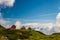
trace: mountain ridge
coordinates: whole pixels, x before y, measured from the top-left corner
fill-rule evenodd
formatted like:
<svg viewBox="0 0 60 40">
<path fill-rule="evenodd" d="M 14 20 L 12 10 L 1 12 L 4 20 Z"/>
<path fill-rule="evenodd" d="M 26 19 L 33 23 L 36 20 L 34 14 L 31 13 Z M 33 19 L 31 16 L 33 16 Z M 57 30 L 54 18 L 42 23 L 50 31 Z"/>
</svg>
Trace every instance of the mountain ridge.
<svg viewBox="0 0 60 40">
<path fill-rule="evenodd" d="M 26 28 L 22 29 L 6 29 L 2 26 L 0 24 L 0 30 L 1 28 L 0 33 L 0 40 L 8 40 L 6 39 L 11 40 L 60 40 L 60 33 L 54 33 L 50 35 L 45 35 L 44 33 L 30 29 L 24 29 Z M 2 36 L 3 36 L 3 37 L 2 38 Z"/>
</svg>

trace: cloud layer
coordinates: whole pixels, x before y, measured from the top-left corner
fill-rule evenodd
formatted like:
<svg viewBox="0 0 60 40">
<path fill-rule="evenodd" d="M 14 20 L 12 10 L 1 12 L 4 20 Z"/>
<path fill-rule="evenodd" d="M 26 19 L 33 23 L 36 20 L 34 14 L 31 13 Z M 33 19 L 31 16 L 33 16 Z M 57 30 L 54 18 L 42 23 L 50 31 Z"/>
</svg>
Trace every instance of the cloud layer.
<svg viewBox="0 0 60 40">
<path fill-rule="evenodd" d="M 0 5 L 5 6 L 12 7 L 14 4 L 15 0 L 0 0 Z"/>
<path fill-rule="evenodd" d="M 27 24 L 23 24 L 26 28 L 31 27 L 33 30 L 40 31 L 46 34 L 50 34 L 50 32 L 53 32 L 51 31 L 53 27 L 54 29 L 54 24 L 52 23 L 42 23 L 44 24 L 38 23 L 25 23 Z"/>
</svg>

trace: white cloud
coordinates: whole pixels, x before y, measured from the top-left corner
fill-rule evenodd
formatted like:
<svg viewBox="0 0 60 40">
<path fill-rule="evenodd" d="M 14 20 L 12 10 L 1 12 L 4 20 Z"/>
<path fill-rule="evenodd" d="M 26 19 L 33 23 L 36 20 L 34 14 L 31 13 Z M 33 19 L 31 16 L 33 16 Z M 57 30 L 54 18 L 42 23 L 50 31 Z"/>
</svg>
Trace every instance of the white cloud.
<svg viewBox="0 0 60 40">
<path fill-rule="evenodd" d="M 56 17 L 56 21 L 55 32 L 58 32 L 56 33 L 60 32 L 60 13 L 58 13 L 58 15 Z"/>
<path fill-rule="evenodd" d="M 47 24 L 42 24 L 43 29 L 44 28 L 48 28 L 48 30 L 51 30 L 54 25 L 53 23 L 45 23 Z"/>
<path fill-rule="evenodd" d="M 0 5 L 12 7 L 14 4 L 15 0 L 0 0 Z"/>
<path fill-rule="evenodd" d="M 40 24 L 38 23 L 26 23 L 22 25 L 26 26 L 35 27 L 40 27 Z"/>
<path fill-rule="evenodd" d="M 23 25 L 27 28 L 30 27 L 35 30 L 38 31 L 40 31 L 46 34 L 49 34 L 52 29 L 54 26 L 54 24 L 52 23 L 43 23 L 45 24 L 37 23 L 27 23 Z M 41 29 L 42 29 L 42 30 L 41 31 Z"/>
<path fill-rule="evenodd" d="M 59 23 L 60 25 L 60 14 L 59 12 L 56 18 L 56 25 L 57 23 L 60 27 Z"/>
<path fill-rule="evenodd" d="M 53 27 L 53 23 L 47 23 L 43 24 L 39 23 L 27 23 L 25 24 L 24 25 L 24 26 L 28 26 L 34 28 L 34 27 L 37 28 L 43 28 L 41 27 L 45 28 L 49 28 L 49 30 Z"/>
<path fill-rule="evenodd" d="M 15 21 L 17 22 L 13 25 L 16 25 L 16 29 L 20 29 L 22 25 L 20 21 Z"/>
</svg>

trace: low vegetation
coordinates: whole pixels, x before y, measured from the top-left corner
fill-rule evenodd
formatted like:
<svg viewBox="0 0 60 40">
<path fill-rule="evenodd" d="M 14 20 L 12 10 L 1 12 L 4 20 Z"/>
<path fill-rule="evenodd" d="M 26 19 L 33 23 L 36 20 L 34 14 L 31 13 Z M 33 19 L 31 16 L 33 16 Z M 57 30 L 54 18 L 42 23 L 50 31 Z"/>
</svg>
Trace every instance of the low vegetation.
<svg viewBox="0 0 60 40">
<path fill-rule="evenodd" d="M 0 24 L 0 40 L 60 40 L 60 33 L 55 33 L 51 35 L 46 35 L 41 32 L 35 31 L 30 29 L 30 28 L 26 30 L 25 28 L 19 29 L 20 30 L 12 29 L 6 29 L 2 26 Z"/>
</svg>

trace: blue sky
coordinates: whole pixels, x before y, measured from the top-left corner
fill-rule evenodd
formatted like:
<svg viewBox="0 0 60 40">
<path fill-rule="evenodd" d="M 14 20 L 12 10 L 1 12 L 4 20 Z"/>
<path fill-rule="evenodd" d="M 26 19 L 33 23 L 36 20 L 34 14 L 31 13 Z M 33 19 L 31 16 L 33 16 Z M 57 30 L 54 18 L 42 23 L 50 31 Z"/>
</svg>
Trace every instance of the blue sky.
<svg viewBox="0 0 60 40">
<path fill-rule="evenodd" d="M 2 9 L 1 8 L 2 15 L 3 13 L 3 18 L 6 18 L 4 19 L 8 18 L 15 19 L 15 20 L 19 20 L 24 23 L 25 22 L 39 22 L 43 23 L 50 22 L 55 22 L 56 18 L 56 16 L 60 11 L 60 0 L 15 0 L 15 2 L 14 6 L 10 8 L 11 7 L 9 7 Z"/>
</svg>

